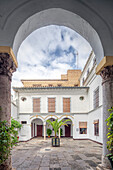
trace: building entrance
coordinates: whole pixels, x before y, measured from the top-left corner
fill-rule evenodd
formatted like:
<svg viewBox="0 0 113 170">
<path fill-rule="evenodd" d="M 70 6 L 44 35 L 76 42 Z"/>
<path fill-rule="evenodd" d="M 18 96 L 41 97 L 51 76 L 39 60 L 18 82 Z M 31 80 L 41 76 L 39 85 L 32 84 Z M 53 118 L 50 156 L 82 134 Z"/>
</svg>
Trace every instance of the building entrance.
<svg viewBox="0 0 113 170">
<path fill-rule="evenodd" d="M 42 135 L 43 125 L 37 125 L 37 137 L 42 137 Z"/>
<path fill-rule="evenodd" d="M 71 124 L 68 124 L 68 126 L 65 125 L 65 137 L 71 137 Z"/>
</svg>

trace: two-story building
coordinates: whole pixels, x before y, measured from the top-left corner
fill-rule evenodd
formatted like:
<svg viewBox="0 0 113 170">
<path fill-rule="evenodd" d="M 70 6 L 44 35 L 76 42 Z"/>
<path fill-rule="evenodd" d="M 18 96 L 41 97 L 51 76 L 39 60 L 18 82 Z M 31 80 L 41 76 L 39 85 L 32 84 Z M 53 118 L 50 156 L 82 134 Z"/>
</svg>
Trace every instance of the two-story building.
<svg viewBox="0 0 113 170">
<path fill-rule="evenodd" d="M 15 95 L 14 99 L 16 102 L 17 108 L 17 118 L 23 125 L 22 129 L 21 129 L 19 137 L 20 137 L 20 141 L 25 141 L 30 139 L 33 137 L 43 136 L 46 140 L 47 132 L 47 128 L 51 128 L 53 130 L 46 122 L 48 119 L 53 120 L 58 118 L 59 121 L 63 119 L 63 120 L 69 118 L 68 127 L 66 126 L 61 127 L 63 132 L 62 136 L 67 137 L 73 137 L 73 139 L 90 139 L 102 143 L 102 90 L 101 81 L 102 83 L 101 77 L 95 74 L 96 64 L 95 56 L 92 51 L 82 72 L 82 74 L 80 70 L 68 70 L 66 75 L 61 75 L 61 79 L 57 80 L 22 80 L 23 87 L 14 87 Z M 52 132 L 52 137 L 54 134 Z"/>
</svg>

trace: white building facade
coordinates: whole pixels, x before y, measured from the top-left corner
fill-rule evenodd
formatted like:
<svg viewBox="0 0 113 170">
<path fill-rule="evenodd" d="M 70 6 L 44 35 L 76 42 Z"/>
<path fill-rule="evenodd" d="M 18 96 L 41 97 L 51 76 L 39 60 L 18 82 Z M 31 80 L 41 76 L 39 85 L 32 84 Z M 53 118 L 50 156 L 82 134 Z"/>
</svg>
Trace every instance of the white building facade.
<svg viewBox="0 0 113 170">
<path fill-rule="evenodd" d="M 15 95 L 14 99 L 16 102 L 17 108 L 17 118 L 23 125 L 20 131 L 19 136 L 19 141 L 26 141 L 34 137 L 42 136 L 45 140 L 47 136 L 47 129 L 50 128 L 52 129 L 52 137 L 54 134 L 52 127 L 48 126 L 47 121 L 48 119 L 52 120 L 56 119 L 60 120 L 69 118 L 68 127 L 66 126 L 61 127 L 62 129 L 62 137 L 71 137 L 74 139 L 89 139 L 103 144 L 102 133 L 102 86 L 102 82 L 101 77 L 95 74 L 96 65 L 95 56 L 92 51 L 82 73 L 80 77 L 80 86 L 67 87 L 63 86 L 49 87 L 14 87 Z"/>
</svg>

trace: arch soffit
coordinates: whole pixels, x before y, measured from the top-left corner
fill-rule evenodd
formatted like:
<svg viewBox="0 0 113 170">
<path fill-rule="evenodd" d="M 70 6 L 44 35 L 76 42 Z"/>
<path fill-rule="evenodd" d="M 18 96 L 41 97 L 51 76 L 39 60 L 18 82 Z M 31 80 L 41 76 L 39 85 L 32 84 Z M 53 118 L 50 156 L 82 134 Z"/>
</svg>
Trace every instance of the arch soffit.
<svg viewBox="0 0 113 170">
<path fill-rule="evenodd" d="M 38 119 L 42 120 L 43 124 L 44 122 L 44 118 L 41 116 L 39 115 L 35 115 L 37 116 L 32 116 L 30 119 L 31 122 L 36 119 Z"/>
<path fill-rule="evenodd" d="M 72 122 L 74 125 L 74 117 L 70 115 L 64 115 L 60 117 L 59 120 L 60 121 L 65 118 L 69 118 Z"/>
<path fill-rule="evenodd" d="M 45 10 L 35 14 L 27 19 L 20 27 L 15 37 L 13 45 L 13 50 L 15 54 L 16 55 L 21 44 L 27 36 L 28 36 L 34 31 L 39 28 L 50 25 L 59 25 L 68 27 L 74 30 L 80 34 L 82 36 L 89 42 L 93 49 L 97 58 L 97 62 L 98 64 L 103 57 L 104 55 L 103 49 L 100 38 L 99 37 L 97 33 L 89 23 L 78 15 L 68 11 L 60 8 L 50 8 L 52 9 Z"/>
</svg>

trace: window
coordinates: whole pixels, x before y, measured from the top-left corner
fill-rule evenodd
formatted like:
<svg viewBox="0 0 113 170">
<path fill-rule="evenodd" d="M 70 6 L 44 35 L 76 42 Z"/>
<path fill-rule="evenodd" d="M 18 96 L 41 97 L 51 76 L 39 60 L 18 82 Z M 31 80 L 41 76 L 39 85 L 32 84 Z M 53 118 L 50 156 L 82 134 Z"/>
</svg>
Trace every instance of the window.
<svg viewBox="0 0 113 170">
<path fill-rule="evenodd" d="M 84 85 L 84 77 L 82 80 L 82 85 Z"/>
<path fill-rule="evenodd" d="M 55 98 L 48 98 L 48 112 L 55 112 Z"/>
<path fill-rule="evenodd" d="M 49 87 L 53 87 L 53 84 L 48 84 Z"/>
<path fill-rule="evenodd" d="M 90 72 L 88 67 L 87 73 L 87 77 L 89 73 Z"/>
<path fill-rule="evenodd" d="M 61 84 L 56 85 L 59 87 L 60 87 L 63 85 Z"/>
<path fill-rule="evenodd" d="M 21 124 L 27 124 L 27 121 L 21 121 Z"/>
<path fill-rule="evenodd" d="M 87 122 L 79 122 L 79 126 L 80 134 L 87 134 Z"/>
<path fill-rule="evenodd" d="M 33 87 L 41 87 L 41 84 L 33 84 Z"/>
<path fill-rule="evenodd" d="M 80 96 L 79 98 L 82 102 L 84 100 L 84 96 Z"/>
<path fill-rule="evenodd" d="M 94 57 L 93 62 L 93 67 L 96 63 L 96 57 Z"/>
<path fill-rule="evenodd" d="M 99 120 L 95 120 L 94 123 L 94 134 L 95 136 L 99 136 Z"/>
<path fill-rule="evenodd" d="M 78 84 L 74 84 L 74 87 L 78 87 Z"/>
<path fill-rule="evenodd" d="M 94 109 L 98 107 L 99 105 L 99 86 L 94 92 L 93 101 Z"/>
<path fill-rule="evenodd" d="M 40 112 L 40 98 L 33 98 L 33 112 Z"/>
<path fill-rule="evenodd" d="M 64 113 L 68 112 L 69 114 L 70 110 L 70 98 L 63 98 L 63 111 Z"/>
</svg>

